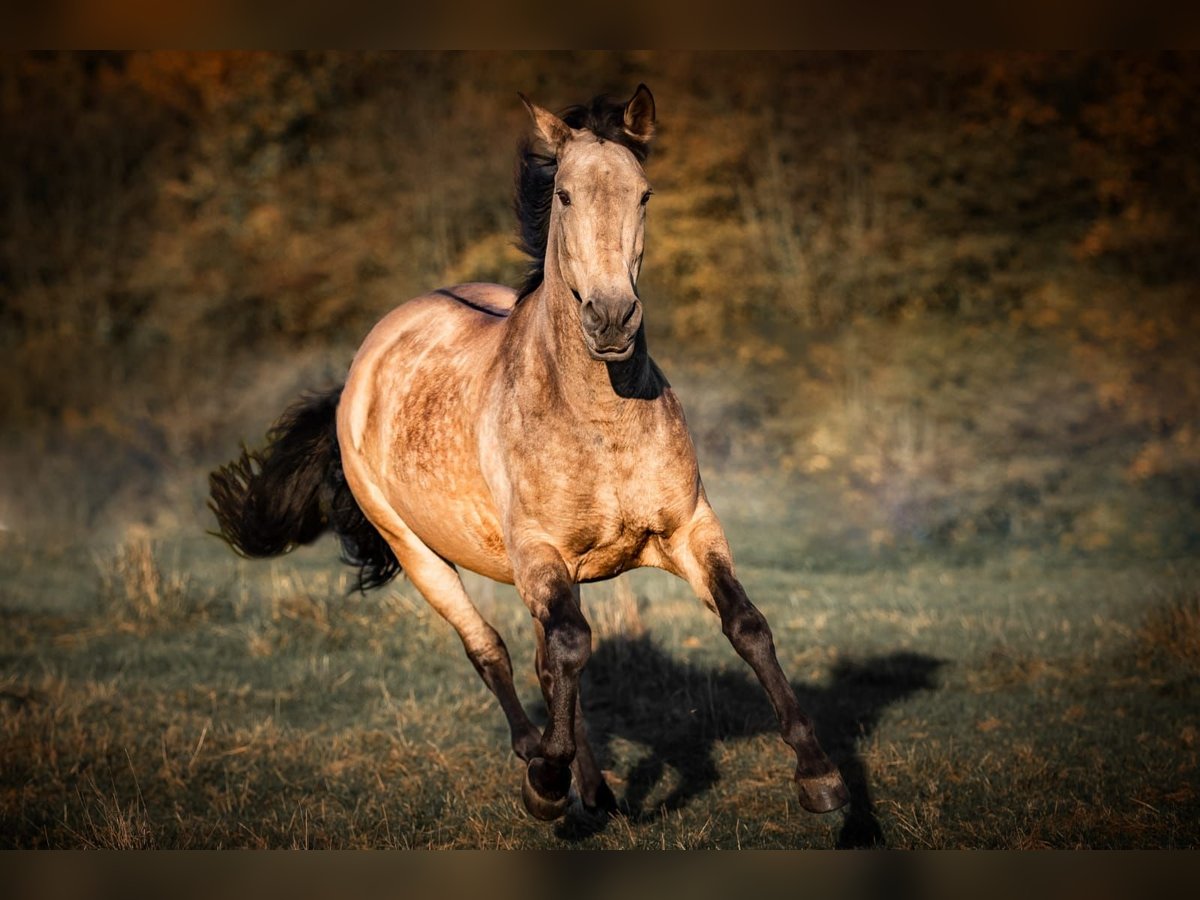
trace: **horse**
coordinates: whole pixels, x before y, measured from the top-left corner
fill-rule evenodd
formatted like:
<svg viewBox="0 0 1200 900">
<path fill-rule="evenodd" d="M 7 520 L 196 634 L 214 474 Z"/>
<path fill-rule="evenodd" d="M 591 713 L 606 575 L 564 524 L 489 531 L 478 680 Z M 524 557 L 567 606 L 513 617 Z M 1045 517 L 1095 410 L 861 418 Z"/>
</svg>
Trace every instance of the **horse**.
<svg viewBox="0 0 1200 900">
<path fill-rule="evenodd" d="M 274 424 L 262 451 L 248 451 L 210 475 L 210 504 L 224 539 L 244 557 L 276 556 L 332 530 L 341 540 L 343 559 L 359 567 L 359 589 L 381 586 L 403 571 L 429 604 L 454 627 L 474 668 L 498 700 L 510 730 L 512 751 L 525 765 L 521 796 L 530 815 L 547 822 L 564 815 L 573 785 L 584 808 L 612 813 L 618 806 L 588 742 L 580 698 L 579 679 L 591 652 L 591 632 L 580 602 L 580 584 L 605 580 L 637 567 L 658 567 L 683 579 L 720 621 L 724 635 L 757 676 L 775 711 L 783 739 L 795 753 L 799 803 L 814 814 L 839 809 L 850 798 L 840 773 L 824 752 L 777 659 L 771 628 L 737 579 L 729 543 L 705 493 L 680 401 L 648 353 L 639 283 L 651 186 L 643 168 L 655 130 L 656 112 L 652 92 L 642 83 L 626 103 L 601 97 L 556 115 L 519 94 L 533 125 L 520 147 L 515 205 L 531 269 L 522 289 L 474 282 L 436 290 L 400 305 L 375 325 L 357 352 L 341 389 L 303 397 Z M 506 644 L 466 594 L 457 567 L 515 586 L 533 619 L 536 671 L 549 721 L 539 733 L 518 697 Z"/>
</svg>

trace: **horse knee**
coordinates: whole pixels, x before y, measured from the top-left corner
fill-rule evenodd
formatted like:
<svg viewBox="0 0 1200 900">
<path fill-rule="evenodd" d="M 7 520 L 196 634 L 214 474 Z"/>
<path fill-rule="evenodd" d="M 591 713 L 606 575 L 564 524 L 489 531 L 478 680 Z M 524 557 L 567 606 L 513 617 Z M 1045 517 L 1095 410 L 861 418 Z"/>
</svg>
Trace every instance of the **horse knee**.
<svg viewBox="0 0 1200 900">
<path fill-rule="evenodd" d="M 506 646 L 498 633 L 489 627 L 487 637 L 483 639 L 477 639 L 470 642 L 464 641 L 468 658 L 484 682 L 494 691 L 501 680 L 506 678 L 511 681 L 512 673 L 510 658 Z"/>
<path fill-rule="evenodd" d="M 526 579 L 527 587 L 522 592 L 537 621 L 541 627 L 545 646 L 545 668 L 551 677 L 560 672 L 569 675 L 577 674 L 585 665 L 591 653 L 591 630 L 579 606 L 571 584 L 565 580 L 565 572 L 560 565 L 551 564 L 531 571 Z"/>
<path fill-rule="evenodd" d="M 548 664 L 552 667 L 560 670 L 569 675 L 577 675 L 584 667 L 591 655 L 591 630 L 581 612 L 572 604 L 564 604 L 557 615 L 552 615 L 544 625 Z"/>
<path fill-rule="evenodd" d="M 721 612 L 722 631 L 735 647 L 753 647 L 773 644 L 772 635 L 768 622 L 761 612 L 747 600 Z"/>
</svg>

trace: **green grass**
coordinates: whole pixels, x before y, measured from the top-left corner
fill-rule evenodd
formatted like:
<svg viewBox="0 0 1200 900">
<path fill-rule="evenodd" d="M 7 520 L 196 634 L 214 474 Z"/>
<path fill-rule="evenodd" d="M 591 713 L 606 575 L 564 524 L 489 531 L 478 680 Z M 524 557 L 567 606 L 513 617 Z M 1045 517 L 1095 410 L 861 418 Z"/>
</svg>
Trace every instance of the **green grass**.
<svg viewBox="0 0 1200 900">
<path fill-rule="evenodd" d="M 898 847 L 1195 847 L 1199 836 L 1197 567 L 1193 562 L 1125 564 L 998 554 L 983 565 L 951 567 L 936 560 L 851 574 L 745 566 L 742 580 L 773 624 L 779 655 L 852 787 L 852 810 L 817 818 L 799 810 L 789 780 L 789 756 L 758 686 L 683 584 L 652 570 L 584 590 L 596 638 L 584 694 L 593 738 L 626 814 L 605 821 L 573 808 L 559 824 L 539 824 L 524 813 L 519 797 L 520 765 L 509 752 L 503 718 L 449 629 L 404 583 L 365 596 L 345 595 L 348 577 L 326 542 L 279 561 L 252 563 L 232 559 L 216 541 L 152 541 L 143 534 L 94 557 L 78 549 L 53 552 L 5 537 L 0 677 L 0 842 L 16 847 L 823 847 L 876 844 Z M 527 614 L 513 593 L 470 577 L 468 587 L 509 641 L 523 697 L 540 712 Z"/>
</svg>

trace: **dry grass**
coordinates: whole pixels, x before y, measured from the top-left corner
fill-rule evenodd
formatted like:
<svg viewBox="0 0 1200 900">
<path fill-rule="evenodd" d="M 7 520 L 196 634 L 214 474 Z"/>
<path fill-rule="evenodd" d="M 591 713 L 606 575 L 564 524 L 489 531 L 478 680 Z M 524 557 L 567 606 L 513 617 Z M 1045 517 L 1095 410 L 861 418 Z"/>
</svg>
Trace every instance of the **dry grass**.
<svg viewBox="0 0 1200 900">
<path fill-rule="evenodd" d="M 1193 662 L 1163 652 L 1146 655 L 1141 596 L 1196 583 L 1194 571 L 1026 565 L 797 576 L 784 570 L 742 566 L 746 586 L 772 622 L 781 657 L 851 785 L 855 801 L 849 814 L 814 818 L 798 811 L 790 790 L 788 757 L 760 689 L 720 635 L 718 623 L 679 583 L 653 571 L 584 589 L 596 643 L 583 688 L 590 732 L 627 814 L 599 821 L 576 810 L 555 827 L 531 821 L 519 805 L 519 765 L 508 752 L 503 718 L 463 655 L 455 634 L 407 589 L 349 596 L 327 545 L 286 561 L 251 564 L 157 538 L 140 572 L 157 570 L 155 613 L 121 612 L 97 604 L 98 582 L 79 581 L 71 606 L 59 612 L 5 606 L 0 655 L 0 837 L 7 847 L 502 847 L 1079 846 L 1114 847 L 1195 846 L 1200 781 Z M 532 710 L 540 710 L 526 611 L 507 588 L 488 596 L 473 579 L 469 587 L 510 643 L 521 693 Z M 164 620 L 163 588 L 180 570 L 186 560 L 191 596 L 220 595 L 204 612 Z M 8 565 L 37 572 L 38 550 Z"/>
<path fill-rule="evenodd" d="M 108 791 L 102 790 L 93 777 L 89 777 L 77 791 L 76 801 L 80 810 L 79 831 L 69 828 L 78 847 L 85 849 L 106 849 L 121 850 L 154 849 L 156 830 L 150 822 L 135 779 L 135 795 L 126 801 L 122 800 L 115 785 L 111 786 Z"/>
<path fill-rule="evenodd" d="M 621 578 L 612 582 L 611 596 L 591 606 L 589 611 L 594 639 L 601 640 L 616 638 L 635 640 L 645 635 L 646 629 L 641 617 L 639 599 L 631 587 L 628 579 Z"/>
<path fill-rule="evenodd" d="M 164 575 L 158 554 L 159 546 L 144 530 L 134 529 L 111 556 L 97 557 L 97 565 L 100 575 L 99 598 L 105 613 L 118 627 L 144 631 L 152 628 L 177 623 L 198 610 L 192 603 L 191 578 L 177 571 Z"/>
<path fill-rule="evenodd" d="M 1139 633 L 1147 658 L 1164 657 L 1185 667 L 1193 672 L 1200 672 L 1200 592 L 1181 590 L 1171 594 L 1163 601 L 1155 602 Z"/>
</svg>

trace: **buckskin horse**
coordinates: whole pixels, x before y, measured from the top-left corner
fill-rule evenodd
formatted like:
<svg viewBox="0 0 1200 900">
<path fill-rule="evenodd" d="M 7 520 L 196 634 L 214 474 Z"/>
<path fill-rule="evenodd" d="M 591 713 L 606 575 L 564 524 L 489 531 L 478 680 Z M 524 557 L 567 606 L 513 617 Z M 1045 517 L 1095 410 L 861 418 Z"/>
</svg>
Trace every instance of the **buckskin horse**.
<svg viewBox="0 0 1200 900">
<path fill-rule="evenodd" d="M 516 205 L 524 249 L 534 262 L 522 290 L 476 282 L 433 291 L 401 305 L 376 324 L 358 351 L 342 389 L 301 399 L 271 429 L 265 449 L 248 452 L 210 475 L 211 503 L 223 537 L 245 557 L 274 556 L 332 530 L 341 540 L 344 560 L 359 566 L 359 588 L 382 586 L 402 570 L 433 608 L 457 630 L 469 658 L 504 710 L 515 754 L 526 764 L 522 796 L 531 815 L 549 821 L 564 814 L 573 777 L 585 808 L 613 810 L 616 804 L 587 740 L 578 683 L 591 651 L 591 633 L 580 602 L 580 584 L 608 579 L 639 566 L 655 566 L 681 577 L 719 618 L 725 636 L 756 674 L 776 710 L 784 740 L 795 751 L 799 803 L 812 813 L 836 810 L 849 798 L 840 773 L 823 751 L 776 657 L 770 627 L 736 578 L 729 544 L 704 492 L 681 404 L 647 350 L 638 282 L 651 189 L 642 166 L 655 130 L 655 105 L 650 91 L 641 84 L 627 103 L 601 97 L 556 116 L 520 95 L 534 123 L 519 155 Z M 539 734 L 518 698 L 506 645 L 466 594 L 456 566 L 515 586 L 534 619 L 537 673 L 550 720 Z"/>
</svg>

